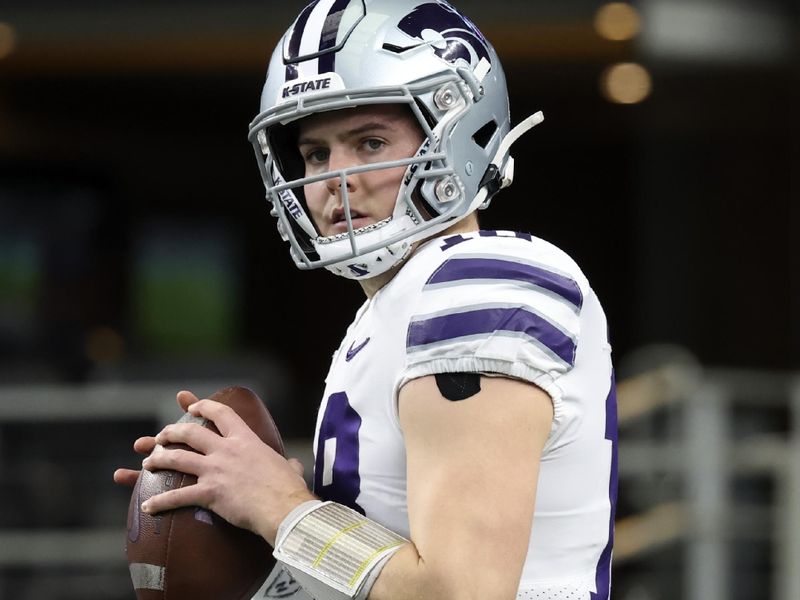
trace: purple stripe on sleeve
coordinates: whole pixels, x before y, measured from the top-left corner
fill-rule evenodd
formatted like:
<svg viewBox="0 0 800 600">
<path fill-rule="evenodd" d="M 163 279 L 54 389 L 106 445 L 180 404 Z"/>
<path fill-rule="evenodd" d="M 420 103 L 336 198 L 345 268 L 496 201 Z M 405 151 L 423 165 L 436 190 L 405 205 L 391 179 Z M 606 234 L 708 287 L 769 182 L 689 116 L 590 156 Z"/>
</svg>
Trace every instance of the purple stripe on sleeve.
<svg viewBox="0 0 800 600">
<path fill-rule="evenodd" d="M 543 318 L 520 307 L 511 308 L 488 308 L 439 316 L 412 322 L 409 326 L 407 337 L 407 347 L 410 348 L 480 334 L 490 334 L 496 332 L 515 332 L 524 334 L 537 340 L 570 366 L 574 366 L 575 352 L 575 342 L 557 328 Z"/>
<path fill-rule="evenodd" d="M 455 258 L 446 261 L 428 280 L 426 284 L 434 284 L 474 279 L 505 279 L 530 283 L 554 293 L 579 309 L 582 307 L 583 297 L 579 286 L 573 279 L 536 266 L 501 259 L 483 258 Z"/>
<path fill-rule="evenodd" d="M 612 441 L 612 451 L 611 468 L 609 480 L 610 518 L 608 542 L 601 554 L 597 565 L 595 581 L 597 593 L 590 593 L 591 600 L 609 600 L 611 583 L 611 562 L 614 539 L 614 527 L 617 501 L 618 479 L 618 443 L 617 420 L 617 407 L 615 378 L 612 371 L 611 387 L 606 402 L 606 418 L 605 439 Z"/>
<path fill-rule="evenodd" d="M 338 34 L 342 17 L 346 8 L 349 4 L 351 0 L 336 0 L 329 11 L 322 30 L 320 38 L 319 51 L 323 52 L 332 48 L 336 45 L 336 41 Z M 336 55 L 333 51 L 319 57 L 319 74 L 335 71 L 335 61 Z"/>
</svg>

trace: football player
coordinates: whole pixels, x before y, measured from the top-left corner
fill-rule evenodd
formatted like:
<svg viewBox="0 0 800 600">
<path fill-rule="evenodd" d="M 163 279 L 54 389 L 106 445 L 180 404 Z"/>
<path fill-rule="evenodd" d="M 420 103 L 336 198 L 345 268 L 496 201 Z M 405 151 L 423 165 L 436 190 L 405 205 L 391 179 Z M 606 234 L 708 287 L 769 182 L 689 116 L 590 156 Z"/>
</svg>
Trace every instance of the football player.
<svg viewBox="0 0 800 600">
<path fill-rule="evenodd" d="M 510 144 L 543 119 L 539 112 L 511 129 L 506 81 L 498 55 L 474 24 L 449 4 L 438 0 L 316 0 L 302 11 L 275 49 L 250 135 L 278 229 L 300 269 L 324 268 L 359 283 L 367 296 L 333 357 L 317 419 L 313 492 L 305 487 L 301 466 L 274 453 L 227 407 L 181 391 L 178 402 L 190 412 L 214 421 L 221 435 L 192 424 L 170 425 L 155 438 L 138 439 L 135 448 L 148 453 L 155 443 L 187 443 L 198 451 L 155 452 L 143 462 L 146 469 L 174 469 L 198 475 L 198 484 L 151 498 L 142 509 L 151 513 L 186 505 L 201 505 L 267 538 L 280 563 L 257 597 L 402 599 L 608 599 L 616 486 L 616 420 L 614 383 L 606 320 L 599 301 L 579 267 L 561 250 L 529 233 L 479 230 L 477 215 L 514 178 Z M 136 471 L 119 471 L 117 481 L 131 481 Z"/>
</svg>

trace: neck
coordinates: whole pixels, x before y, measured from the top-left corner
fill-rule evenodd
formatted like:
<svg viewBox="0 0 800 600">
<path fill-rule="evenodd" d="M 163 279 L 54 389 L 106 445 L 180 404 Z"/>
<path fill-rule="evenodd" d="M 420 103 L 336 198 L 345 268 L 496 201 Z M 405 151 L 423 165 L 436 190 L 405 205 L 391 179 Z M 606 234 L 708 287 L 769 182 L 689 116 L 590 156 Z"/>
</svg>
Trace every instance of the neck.
<svg viewBox="0 0 800 600">
<path fill-rule="evenodd" d="M 367 297 L 370 298 L 374 297 L 376 293 L 391 281 L 400 270 L 405 263 L 405 259 L 385 273 L 372 278 L 361 280 L 359 282 Z M 436 236 L 452 235 L 460 233 L 466 233 L 479 230 L 479 226 L 476 213 L 472 213 L 454 224 Z M 414 243 L 411 253 L 410 253 L 406 260 L 417 250 L 419 246 L 430 238 Z"/>
</svg>

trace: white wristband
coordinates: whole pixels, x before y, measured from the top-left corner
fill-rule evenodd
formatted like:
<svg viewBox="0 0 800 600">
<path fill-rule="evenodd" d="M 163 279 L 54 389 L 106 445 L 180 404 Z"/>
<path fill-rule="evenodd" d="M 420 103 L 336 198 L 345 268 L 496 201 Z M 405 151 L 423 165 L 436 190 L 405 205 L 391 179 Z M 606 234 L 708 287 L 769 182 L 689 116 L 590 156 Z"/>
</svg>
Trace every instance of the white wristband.
<svg viewBox="0 0 800 600">
<path fill-rule="evenodd" d="M 285 565 L 297 582 L 317 600 L 365 599 L 385 563 L 407 540 L 348 507 L 332 502 L 310 501 L 299 506 L 286 517 L 279 527 L 274 552 L 275 558 Z"/>
<path fill-rule="evenodd" d="M 284 519 L 279 526 L 276 535 L 276 549 L 279 544 L 279 540 L 282 540 L 294 524 L 309 512 L 318 506 L 322 504 L 322 500 L 311 500 L 303 503 L 294 508 Z"/>
</svg>

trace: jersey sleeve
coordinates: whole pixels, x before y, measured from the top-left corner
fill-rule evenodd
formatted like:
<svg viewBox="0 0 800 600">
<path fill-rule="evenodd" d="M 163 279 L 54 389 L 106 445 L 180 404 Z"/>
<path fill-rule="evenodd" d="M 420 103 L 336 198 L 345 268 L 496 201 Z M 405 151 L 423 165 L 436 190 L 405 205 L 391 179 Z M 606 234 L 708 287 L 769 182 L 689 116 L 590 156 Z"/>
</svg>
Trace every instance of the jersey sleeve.
<svg viewBox="0 0 800 600">
<path fill-rule="evenodd" d="M 570 263 L 564 260 L 561 264 L 512 255 L 498 254 L 462 254 L 445 259 L 425 282 L 408 326 L 406 341 L 407 363 L 399 387 L 411 379 L 433 374 L 452 372 L 471 372 L 512 377 L 531 382 L 545 390 L 557 405 L 561 395 L 557 380 L 573 368 L 580 331 L 580 315 L 584 294 L 575 274 L 570 274 Z"/>
</svg>

